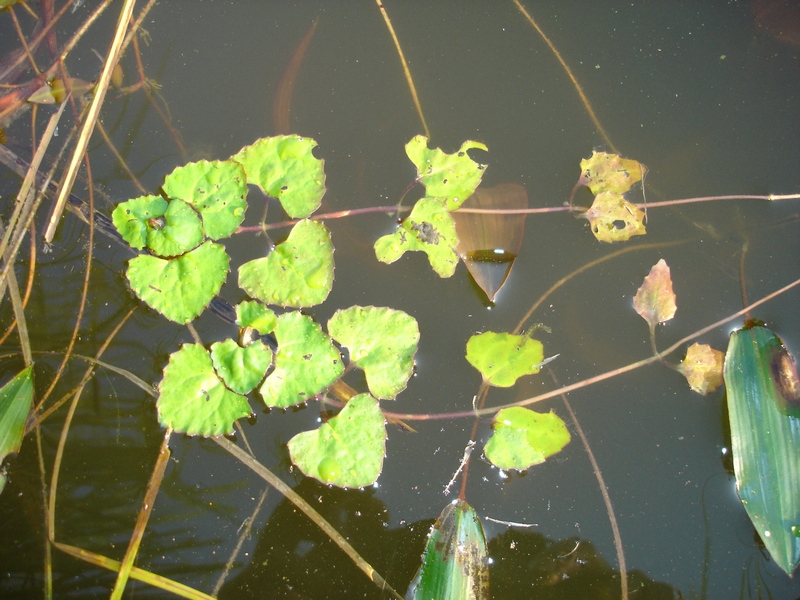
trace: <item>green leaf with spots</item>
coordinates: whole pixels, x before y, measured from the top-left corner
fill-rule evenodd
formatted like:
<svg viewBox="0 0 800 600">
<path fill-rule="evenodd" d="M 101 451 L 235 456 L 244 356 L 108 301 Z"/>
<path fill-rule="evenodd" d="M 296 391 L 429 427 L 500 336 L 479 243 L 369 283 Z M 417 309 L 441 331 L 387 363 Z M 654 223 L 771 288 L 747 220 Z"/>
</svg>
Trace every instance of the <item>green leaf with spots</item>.
<svg viewBox="0 0 800 600">
<path fill-rule="evenodd" d="M 263 379 L 272 360 L 272 351 L 258 339 L 246 347 L 239 346 L 232 338 L 225 341 L 213 343 L 210 349 L 213 366 L 220 377 L 232 391 L 242 394 L 246 394 L 253 390 Z"/>
<path fill-rule="evenodd" d="M 474 141 L 465 141 L 457 153 L 447 154 L 438 148 L 428 149 L 428 137 L 418 135 L 406 144 L 406 154 L 417 168 L 418 180 L 426 186 L 426 196 L 446 198 L 447 210 L 455 210 L 471 195 L 480 183 L 486 165 L 475 162 L 468 156 L 467 151 L 473 149 L 488 150 L 484 144 Z"/>
<path fill-rule="evenodd" d="M 253 144 L 243 148 L 232 159 L 242 164 L 247 175 L 247 182 L 258 186 L 268 195 L 279 200 L 287 214 L 293 218 L 304 218 L 310 215 L 319 207 L 326 190 L 325 184 L 324 161 L 313 156 L 313 150 L 317 143 L 313 139 L 292 135 L 283 135 L 259 139 Z"/>
<path fill-rule="evenodd" d="M 200 218 L 194 210 L 186 203 L 180 200 L 172 200 L 168 205 L 163 217 L 148 221 L 147 245 L 156 255 L 164 257 L 171 257 L 180 255 L 197 248 L 204 239 Z"/>
<path fill-rule="evenodd" d="M 571 437 L 564 421 L 553 412 L 540 413 L 521 407 L 512 407 L 500 410 L 494 418 L 492 435 L 485 447 L 485 454 L 491 463 L 503 470 L 513 469 L 522 471 L 534 465 L 544 462 L 546 458 L 561 451 L 569 442 Z"/>
<path fill-rule="evenodd" d="M 112 213 L 112 220 L 116 229 L 127 243 L 133 248 L 141 250 L 147 245 L 148 233 L 152 228 L 160 223 L 159 219 L 164 215 L 168 205 L 167 201 L 160 196 L 149 195 L 135 198 L 118 204 Z"/>
<path fill-rule="evenodd" d="M 246 207 L 247 183 L 244 167 L 240 164 L 231 160 L 225 161 L 213 161 L 201 160 L 177 168 L 165 178 L 163 189 L 169 200 L 180 199 L 191 205 L 201 216 L 206 235 L 210 238 L 216 240 L 230 236 L 235 232 L 244 219 Z"/>
<path fill-rule="evenodd" d="M 393 398 L 404 390 L 413 371 L 414 359 L 420 334 L 416 320 L 405 312 L 388 308 L 354 306 L 347 309 L 337 311 L 328 322 L 328 332 L 340 344 L 348 348 L 351 361 L 364 370 L 369 390 L 374 397 L 384 399 Z"/>
<path fill-rule="evenodd" d="M 381 473 L 385 451 L 386 430 L 384 417 L 377 400 L 366 393 L 351 398 L 341 412 L 318 429 L 297 434 L 288 443 L 291 460 L 305 475 L 315 478 L 324 483 L 346 488 L 358 488 L 373 484 Z"/>
<path fill-rule="evenodd" d="M 145 255 L 137 256 L 130 261 L 127 271 L 127 277 L 131 287 L 140 299 L 172 321 L 183 324 L 192 320 L 200 314 L 219 291 L 226 278 L 229 262 L 228 256 L 221 245 L 207 241 L 199 247 L 179 257 L 172 259 L 166 259 Z"/>
<path fill-rule="evenodd" d="M 229 390 L 215 373 L 209 353 L 199 344 L 184 344 L 181 349 L 170 355 L 169 362 L 164 370 L 164 377 L 159 386 L 159 396 L 156 404 L 160 424 L 166 427 L 172 427 L 174 431 L 191 435 L 212 436 L 225 435 L 233 432 L 233 421 L 249 415 L 251 410 L 246 398 Z"/>
<path fill-rule="evenodd" d="M 538 373 L 543 361 L 543 348 L 542 343 L 526 335 L 515 335 L 507 333 L 496 333 L 491 331 L 471 336 L 466 347 L 466 357 L 469 363 L 481 372 L 485 381 L 491 385 L 501 387 L 511 387 L 520 376 Z"/>
<path fill-rule="evenodd" d="M 456 248 L 458 241 L 454 220 L 447 209 L 443 200 L 439 198 L 426 197 L 419 200 L 411 212 L 394 233 L 379 238 L 374 245 L 376 256 L 379 261 L 389 264 L 395 262 L 407 251 L 424 251 L 434 271 L 441 277 L 450 277 L 454 272 L 459 260 Z"/>
<path fill-rule="evenodd" d="M 304 220 L 296 224 L 285 241 L 277 246 L 268 256 L 247 262 L 239 268 L 239 286 L 252 297 L 266 303 L 298 308 L 312 306 L 322 303 L 326 299 L 332 288 L 334 268 L 333 255 L 333 247 L 328 229 L 320 221 Z"/>
<path fill-rule="evenodd" d="M 339 351 L 335 348 L 330 339 L 312 319 L 298 312 L 290 312 L 280 316 L 274 332 L 278 345 L 273 372 L 267 377 L 259 390 L 267 406 L 283 408 L 301 403 L 311 399 L 317 394 L 323 392 L 339 378 L 343 371 L 343 367 Z"/>
<path fill-rule="evenodd" d="M 251 300 L 252 301 L 243 301 L 236 306 L 236 324 L 241 327 L 251 327 L 255 329 L 262 335 L 272 332 L 277 322 L 277 317 L 273 311 L 260 302 Z"/>
</svg>

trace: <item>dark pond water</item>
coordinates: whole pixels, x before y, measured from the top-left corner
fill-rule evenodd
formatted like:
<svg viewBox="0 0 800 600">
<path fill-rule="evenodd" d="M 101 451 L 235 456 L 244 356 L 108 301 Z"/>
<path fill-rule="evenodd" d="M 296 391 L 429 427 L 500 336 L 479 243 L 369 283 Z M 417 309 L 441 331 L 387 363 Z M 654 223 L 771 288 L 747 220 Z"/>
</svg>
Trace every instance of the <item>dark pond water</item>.
<svg viewBox="0 0 800 600">
<path fill-rule="evenodd" d="M 102 122 L 143 186 L 154 191 L 174 167 L 196 158 L 225 158 L 259 137 L 274 133 L 272 109 L 276 88 L 293 52 L 316 18 L 319 22 L 300 69 L 291 104 L 291 129 L 318 141 L 329 179 L 323 211 L 394 204 L 415 174 L 402 148 L 421 128 L 392 42 L 375 4 L 368 2 L 182 2 L 157 5 L 143 22 L 150 41 L 141 48 L 144 65 L 188 150 L 184 156 L 143 93 L 108 95 Z M 555 0 L 528 3 L 533 15 L 570 65 L 616 148 L 648 165 L 648 201 L 726 194 L 790 194 L 800 190 L 800 62 L 798 21 L 784 20 L 795 46 L 758 25 L 749 2 L 596 2 Z M 705 397 L 690 392 L 678 373 L 652 365 L 573 393 L 568 397 L 605 478 L 620 530 L 632 587 L 640 598 L 798 598 L 800 583 L 781 572 L 763 552 L 733 487 L 724 396 L 720 390 Z M 389 2 L 386 6 L 407 57 L 434 144 L 452 153 L 467 138 L 489 145 L 486 185 L 515 181 L 526 187 L 532 207 L 559 206 L 568 198 L 584 157 L 609 145 L 595 129 L 563 68 L 511 2 Z M 650 356 L 647 326 L 631 307 L 632 298 L 651 266 L 663 257 L 670 265 L 679 308 L 675 318 L 657 331 L 660 348 L 741 309 L 739 258 L 746 240 L 745 282 L 753 302 L 800 277 L 800 229 L 797 200 L 773 203 L 740 200 L 650 210 L 647 236 L 629 243 L 640 248 L 588 270 L 558 289 L 532 317 L 553 331 L 541 336 L 560 384 L 572 383 Z M 384 597 L 321 532 L 278 494 L 211 441 L 174 436 L 172 457 L 136 564 L 211 594 L 263 492 L 267 496 L 218 595 L 222 598 L 377 598 Z M 522 249 L 507 285 L 490 308 L 461 264 L 452 279 L 438 279 L 422 255 L 408 255 L 391 266 L 376 262 L 371 244 L 395 226 L 391 216 L 375 215 L 328 221 L 336 251 L 336 282 L 327 303 L 306 312 L 323 324 L 336 309 L 356 304 L 401 308 L 419 320 L 421 337 L 416 376 L 389 409 L 418 414 L 469 410 L 481 379 L 464 358 L 465 341 L 476 331 L 510 331 L 544 290 L 577 268 L 620 248 L 594 241 L 585 222 L 561 213 L 528 217 Z M 619 598 L 619 582 L 612 530 L 587 453 L 576 436 L 562 453 L 524 474 L 505 476 L 474 453 L 466 497 L 484 521 L 491 557 L 493 598 Z M 453 497 L 442 493 L 460 461 L 474 421 L 468 418 L 414 422 L 415 434 L 390 425 L 384 472 L 373 489 L 345 491 L 327 488 L 290 471 L 285 444 L 296 432 L 317 427 L 319 407 L 265 414 L 254 400 L 257 422 L 244 428 L 258 458 L 312 503 L 403 594 L 416 569 L 430 523 Z M 55 517 L 57 540 L 120 560 L 127 545 L 161 438 L 152 398 L 112 371 L 99 370 L 81 396 L 65 450 Z M 10 467 L 11 483 L 0 500 L 0 596 L 41 596 L 44 539 L 34 437 Z M 53 254 L 38 255 L 37 283 L 27 312 L 34 350 L 62 352 L 72 332 L 83 278 L 87 229 L 71 215 L 62 224 Z M 87 307 L 76 352 L 92 356 L 135 300 L 123 281 L 127 252 L 98 234 Z M 128 321 L 102 358 L 154 384 L 171 353 L 192 336 L 143 306 Z M 55 590 L 58 597 L 106 596 L 115 576 L 53 551 Z M 139 194 L 105 145 L 96 137 L 90 148 L 94 180 L 116 203 Z M 800 349 L 797 287 L 755 311 L 796 354 Z M 104 53 L 116 18 L 114 6 L 71 58 L 72 75 L 92 80 L 100 67 L 91 46 Z M 489 406 L 512 402 L 553 388 L 552 380 L 538 375 L 488 397 Z M 42 445 L 48 477 L 66 412 L 63 408 L 42 426 Z M 263 239 L 247 234 L 227 244 L 236 266 L 264 251 Z M 236 334 L 232 327 L 206 314 L 195 325 L 206 344 Z M 61 357 L 39 356 L 36 387 L 43 392 Z M 723 351 L 740 318 L 699 339 Z M 72 361 L 54 397 L 68 393 L 84 372 L 85 363 Z M 30 145 L 30 127 L 24 118 L 8 130 L 13 142 Z M 86 5 L 61 24 L 62 40 L 89 14 Z M 164 596 L 142 583 L 129 583 L 130 598 Z M 222 295 L 233 303 L 243 298 L 232 275 Z M 9 203 L 19 182 L 3 176 L 3 201 Z M 569 417 L 560 398 L 536 407 Z M 537 524 L 528 528 L 510 528 L 487 519 Z M 131 55 L 123 61 L 129 83 L 136 77 Z M 479 446 L 491 433 L 488 420 L 479 427 Z M 262 205 L 255 198 L 249 217 L 257 223 Z M 6 361 L 3 372 L 17 372 L 21 361 Z M 680 239 L 681 245 L 645 247 Z"/>
</svg>

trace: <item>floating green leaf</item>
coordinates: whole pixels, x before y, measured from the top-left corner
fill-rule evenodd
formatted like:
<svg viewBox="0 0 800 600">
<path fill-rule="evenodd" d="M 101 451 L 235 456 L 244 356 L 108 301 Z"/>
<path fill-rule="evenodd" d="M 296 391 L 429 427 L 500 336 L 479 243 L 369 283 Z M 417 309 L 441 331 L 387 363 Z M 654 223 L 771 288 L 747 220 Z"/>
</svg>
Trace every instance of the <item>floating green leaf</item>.
<svg viewBox="0 0 800 600">
<path fill-rule="evenodd" d="M 797 373 L 793 361 L 778 337 L 768 329 L 754 323 L 747 323 L 744 328 L 732 333 L 725 359 L 724 372 L 731 431 L 732 451 L 738 492 L 748 515 L 774 561 L 790 576 L 800 562 L 800 437 L 800 402 Z"/>
<path fill-rule="evenodd" d="M 434 271 L 441 277 L 450 277 L 455 271 L 459 258 L 455 249 L 458 243 L 454 220 L 448 211 L 442 199 L 426 197 L 417 202 L 409 215 L 394 233 L 379 238 L 374 245 L 376 256 L 379 261 L 390 264 L 396 261 L 407 251 L 424 251 Z"/>
<path fill-rule="evenodd" d="M 404 389 L 413 371 L 414 359 L 420 334 L 417 322 L 414 318 L 402 311 L 386 308 L 353 306 L 347 309 L 337 311 L 328 322 L 328 330 L 333 339 L 349 349 L 351 361 L 364 370 L 370 392 L 377 398 L 393 398 Z"/>
<path fill-rule="evenodd" d="M 315 478 L 324 483 L 346 488 L 357 488 L 374 484 L 382 470 L 386 441 L 385 420 L 377 400 L 367 394 L 361 394 L 350 399 L 340 413 L 316 430 L 299 433 L 287 443 L 292 462 L 306 475 Z"/>
<path fill-rule="evenodd" d="M 428 149 L 428 137 L 417 135 L 406 144 L 406 154 L 418 170 L 418 180 L 426 186 L 426 196 L 445 198 L 447 210 L 455 210 L 472 194 L 481 181 L 486 165 L 475 162 L 468 156 L 467 151 L 473 149 L 488 150 L 484 144 L 474 141 L 465 141 L 457 153 L 447 154 L 438 148 Z"/>
<path fill-rule="evenodd" d="M 590 209 L 580 216 L 589 220 L 592 232 L 599 241 L 610 242 L 626 241 L 636 235 L 645 235 L 646 229 L 643 221 L 645 213 L 628 201 L 621 194 L 606 191 L 597 195 Z"/>
<path fill-rule="evenodd" d="M 474 335 L 468 340 L 466 356 L 468 362 L 481 372 L 485 381 L 491 385 L 501 387 L 511 387 L 520 376 L 538 373 L 544 359 L 542 343 L 526 335 L 515 335 L 507 333 L 490 332 Z"/>
<path fill-rule="evenodd" d="M 647 171 L 647 167 L 633 159 L 623 159 L 619 155 L 595 151 L 590 158 L 581 160 L 582 173 L 578 183 L 589 187 L 594 195 L 607 191 L 622 194 L 626 192 L 637 182 L 642 180 Z"/>
<path fill-rule="evenodd" d="M 253 390 L 263 379 L 272 360 L 272 353 L 271 349 L 258 340 L 245 347 L 240 347 L 232 338 L 224 341 L 213 343 L 210 349 L 213 366 L 220 377 L 232 391 L 242 394 L 246 394 Z"/>
<path fill-rule="evenodd" d="M 296 312 L 280 315 L 274 331 L 278 344 L 278 350 L 275 357 L 275 368 L 260 387 L 260 392 L 267 406 L 283 408 L 307 401 L 326 389 L 337 380 L 344 370 L 338 350 L 333 345 L 330 339 L 311 318 Z"/>
<path fill-rule="evenodd" d="M 0 389 L 0 464 L 8 454 L 19 452 L 24 435 L 25 424 L 33 405 L 33 367 L 29 366 L 20 372 Z M 0 471 L 0 492 L 2 492 L 6 482 L 5 475 Z"/>
<path fill-rule="evenodd" d="M 651 269 L 638 290 L 633 300 L 634 309 L 648 322 L 651 332 L 655 330 L 656 325 L 672 319 L 677 309 L 669 267 L 664 259 L 660 259 Z"/>
<path fill-rule="evenodd" d="M 521 407 L 511 407 L 499 411 L 494 419 L 493 426 L 494 432 L 485 447 L 485 454 L 489 461 L 500 469 L 525 470 L 531 466 L 544 462 L 546 458 L 561 451 L 570 440 L 570 434 L 563 420 L 553 412 L 540 413 Z"/>
<path fill-rule="evenodd" d="M 422 563 L 405 596 L 410 600 L 489 600 L 489 574 L 488 553 L 483 529 L 475 510 L 464 500 L 456 500 L 445 508 L 431 529 L 422 558 Z"/>
<path fill-rule="evenodd" d="M 210 238 L 216 240 L 232 235 L 243 221 L 246 209 L 247 180 L 242 165 L 233 161 L 212 161 L 203 160 L 178 167 L 166 177 L 163 189 L 169 200 L 180 199 L 191 205 L 201 215 L 206 235 Z"/>
<path fill-rule="evenodd" d="M 172 427 L 174 431 L 190 435 L 213 436 L 233 433 L 233 421 L 250 414 L 250 408 L 246 398 L 227 389 L 214 371 L 209 353 L 199 344 L 184 344 L 181 349 L 170 355 L 169 362 L 164 370 L 164 377 L 159 386 L 159 396 L 156 404 L 160 423 L 166 427 Z"/>
<path fill-rule="evenodd" d="M 313 156 L 313 148 L 318 144 L 313 139 L 292 135 L 263 138 L 244 148 L 231 158 L 244 166 L 248 183 L 258 185 L 266 194 L 279 200 L 287 214 L 293 218 L 304 218 L 310 215 L 319 207 L 325 191 L 324 161 Z"/>
<path fill-rule="evenodd" d="M 723 383 L 723 363 L 725 354 L 705 344 L 694 343 L 687 350 L 684 360 L 678 365 L 677 370 L 685 376 L 692 390 L 703 395 L 713 391 Z"/>
<path fill-rule="evenodd" d="M 112 213 L 112 220 L 117 230 L 123 238 L 131 247 L 141 250 L 147 245 L 148 233 L 153 227 L 159 225 L 159 219 L 164 215 L 168 204 L 166 200 L 160 196 L 149 195 L 135 198 L 118 204 Z"/>
<path fill-rule="evenodd" d="M 277 323 L 277 317 L 274 312 L 262 303 L 255 301 L 243 301 L 236 306 L 236 324 L 242 327 L 251 327 L 255 329 L 263 335 L 271 332 Z"/>
<path fill-rule="evenodd" d="M 229 258 L 221 245 L 208 241 L 197 248 L 179 257 L 168 260 L 152 256 L 144 255 L 137 256 L 130 261 L 127 272 L 127 277 L 131 287 L 142 300 L 169 319 L 178 323 L 185 323 L 192 320 L 200 314 L 219 291 L 225 279 L 228 270 Z"/>
<path fill-rule="evenodd" d="M 328 229 L 320 221 L 304 220 L 296 224 L 285 241 L 277 246 L 268 256 L 247 262 L 239 268 L 239 284 L 250 296 L 266 303 L 299 308 L 320 304 L 326 299 L 332 288 L 334 268 L 333 257 L 333 247 Z"/>
</svg>

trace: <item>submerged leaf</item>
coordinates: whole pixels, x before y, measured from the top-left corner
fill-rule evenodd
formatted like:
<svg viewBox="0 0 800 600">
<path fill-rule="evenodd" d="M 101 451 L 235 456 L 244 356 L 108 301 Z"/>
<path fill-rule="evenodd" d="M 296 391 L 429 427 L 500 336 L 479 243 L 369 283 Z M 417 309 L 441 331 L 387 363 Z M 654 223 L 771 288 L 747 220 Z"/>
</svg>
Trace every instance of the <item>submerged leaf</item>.
<svg viewBox="0 0 800 600">
<path fill-rule="evenodd" d="M 426 186 L 426 196 L 444 198 L 447 209 L 451 211 L 457 209 L 474 191 L 480 182 L 486 166 L 472 160 L 466 152 L 471 149 L 489 150 L 484 144 L 474 141 L 465 141 L 457 153 L 447 154 L 438 148 L 428 149 L 428 137 L 417 135 L 405 145 L 407 155 L 417 168 L 418 180 Z"/>
<path fill-rule="evenodd" d="M 553 412 L 540 413 L 521 407 L 512 407 L 500 410 L 493 420 L 494 432 L 484 448 L 487 459 L 500 469 L 524 470 L 534 465 L 544 462 L 546 458 L 561 451 L 570 440 L 570 434 L 563 420 Z"/>
<path fill-rule="evenodd" d="M 647 232 L 643 222 L 644 212 L 628 201 L 619 193 L 607 191 L 597 195 L 590 209 L 580 216 L 589 220 L 592 232 L 599 241 L 608 242 L 626 241 L 636 235 L 643 235 Z"/>
<path fill-rule="evenodd" d="M 350 399 L 340 413 L 316 430 L 299 433 L 287 443 L 292 462 L 306 475 L 315 478 L 324 483 L 346 488 L 357 488 L 374 484 L 382 470 L 386 441 L 385 419 L 376 399 L 367 394 L 361 394 Z"/>
<path fill-rule="evenodd" d="M 622 194 L 626 192 L 637 182 L 643 179 L 647 169 L 644 165 L 633 159 L 623 159 L 619 155 L 595 151 L 590 158 L 581 160 L 581 167 L 582 171 L 579 183 L 590 188 L 593 194 L 597 195 L 607 191 Z"/>
<path fill-rule="evenodd" d="M 159 386 L 159 396 L 156 404 L 160 423 L 166 427 L 172 427 L 175 432 L 191 435 L 212 436 L 232 434 L 234 421 L 250 414 L 250 407 L 245 397 L 229 390 L 215 373 L 209 353 L 200 344 L 184 344 L 181 349 L 171 354 L 169 361 L 164 370 L 164 377 Z"/>
<path fill-rule="evenodd" d="M 684 375 L 692 390 L 703 395 L 713 391 L 723 384 L 723 363 L 725 354 L 705 344 L 694 343 L 688 348 L 685 358 L 678 366 L 678 371 Z"/>
<path fill-rule="evenodd" d="M 29 366 L 20 372 L 0 389 L 0 465 L 8 454 L 19 452 L 24 435 L 25 425 L 33 404 L 33 367 Z M 0 472 L 0 492 L 2 492 L 6 482 L 4 473 Z"/>
<path fill-rule="evenodd" d="M 733 459 L 738 493 L 755 528 L 775 562 L 790 576 L 800 562 L 800 438 L 800 407 L 796 393 L 798 384 L 796 373 L 781 373 L 787 363 L 784 357 L 791 359 L 779 338 L 767 328 L 749 322 L 744 328 L 732 333 L 725 359 L 724 372 L 730 422 Z"/>
<path fill-rule="evenodd" d="M 452 215 L 455 221 L 458 240 L 457 251 L 475 281 L 491 302 L 505 282 L 509 274 L 521 246 L 526 216 L 525 214 L 492 214 L 455 211 Z M 524 209 L 528 207 L 528 197 L 525 188 L 519 184 L 503 184 L 490 188 L 479 187 L 463 204 L 461 208 L 498 209 Z"/>
<path fill-rule="evenodd" d="M 673 290 L 669 267 L 664 259 L 660 259 L 652 268 L 634 297 L 633 302 L 634 309 L 647 321 L 652 332 L 656 325 L 672 319 L 677 309 L 676 302 L 676 297 Z"/>
<path fill-rule="evenodd" d="M 491 331 L 471 336 L 466 347 L 466 357 L 469 363 L 481 372 L 485 381 L 491 385 L 501 387 L 509 387 L 515 384 L 518 378 L 525 375 L 538 373 L 543 362 L 543 346 L 541 342 L 526 335 L 515 335 L 507 333 L 496 333 Z"/>
<path fill-rule="evenodd" d="M 279 200 L 287 214 L 293 218 L 304 218 L 309 216 L 320 206 L 322 198 L 326 191 L 325 182 L 324 161 L 313 156 L 313 149 L 318 145 L 315 140 L 295 135 L 283 135 L 259 139 L 254 143 L 241 149 L 232 159 L 242 164 L 245 170 L 248 183 L 259 186 L 264 193 Z"/>
<path fill-rule="evenodd" d="M 406 595 L 407 600 L 489 600 L 489 561 L 484 531 L 476 512 L 465 500 L 458 500 L 446 506 L 431 529 L 422 558 L 422 563 L 413 580 Z"/>
<path fill-rule="evenodd" d="M 378 399 L 392 399 L 405 389 L 408 379 L 412 376 L 415 355 L 420 334 L 416 320 L 405 312 L 388 308 L 354 306 L 347 309 L 337 311 L 328 322 L 328 332 L 340 344 L 348 348 L 351 361 L 364 370 L 370 392 Z"/>
<path fill-rule="evenodd" d="M 328 296 L 332 288 L 334 271 L 333 248 L 329 231 L 322 222 L 305 219 L 299 222 L 294 226 L 287 239 L 276 247 L 265 257 L 252 260 L 239 267 L 239 286 L 252 297 L 266 303 L 297 308 L 313 306 L 322 303 Z"/>
<path fill-rule="evenodd" d="M 260 387 L 260 393 L 267 406 L 284 408 L 307 401 L 326 389 L 337 380 L 344 370 L 339 352 L 333 345 L 330 339 L 312 319 L 298 312 L 291 312 L 280 316 L 274 332 L 278 345 L 278 350 L 275 356 L 275 368 Z"/>
<path fill-rule="evenodd" d="M 374 245 L 376 256 L 379 261 L 390 264 L 396 261 L 407 251 L 421 251 L 425 252 L 432 267 L 439 276 L 444 278 L 452 276 L 458 263 L 458 256 L 455 249 L 458 242 L 454 220 L 441 198 L 425 197 L 417 202 L 409 215 L 394 233 L 379 238 Z"/>
</svg>

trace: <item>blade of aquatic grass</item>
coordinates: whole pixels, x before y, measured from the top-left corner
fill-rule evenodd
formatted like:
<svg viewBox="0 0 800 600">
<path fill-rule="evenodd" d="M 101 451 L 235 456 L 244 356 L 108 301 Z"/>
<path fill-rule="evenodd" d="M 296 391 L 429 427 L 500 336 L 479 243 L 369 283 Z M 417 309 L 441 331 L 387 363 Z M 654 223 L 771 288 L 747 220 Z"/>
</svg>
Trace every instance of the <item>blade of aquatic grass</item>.
<svg viewBox="0 0 800 600">
<path fill-rule="evenodd" d="M 12 268 L 8 268 L 5 283 L 8 290 L 14 314 L 23 357 L 26 366 L 31 366 L 33 362 L 32 357 L 30 343 L 22 298 L 20 295 L 15 272 Z M 7 251 L 3 256 L 3 261 L 5 265 L 11 265 L 14 261 L 13 257 Z M 3 282 L 0 282 L 0 298 L 2 298 L 2 292 Z M 0 219 L 0 231 L 4 230 Z"/>
<path fill-rule="evenodd" d="M 389 592 L 394 598 L 402 600 L 402 598 L 383 578 L 355 549 L 339 532 L 296 492 L 273 473 L 245 451 L 224 437 L 214 437 L 210 438 L 247 466 L 271 485 L 291 502 L 329 536 L 331 540 L 339 546 L 355 564 L 360 569 L 381 589 Z"/>
<path fill-rule="evenodd" d="M 151 475 L 137 520 L 127 549 L 121 564 L 111 597 L 112 600 L 117 600 L 121 598 L 138 552 L 138 549 L 142 539 L 167 467 L 171 453 L 168 445 L 172 430 L 168 428 L 164 436 L 153 471 Z"/>
<path fill-rule="evenodd" d="M 24 435 L 24 427 L 33 403 L 33 389 L 32 366 L 28 366 L 0 389 L 0 464 L 8 454 L 17 453 L 21 446 Z M 6 484 L 6 476 L 0 471 L 0 493 Z"/>
<path fill-rule="evenodd" d="M 118 61 L 121 44 L 131 16 L 135 0 L 125 0 L 117 24 L 116 32 L 95 89 L 93 98 L 70 162 L 59 187 L 59 192 L 44 235 L 44 239 L 47 244 L 52 243 L 53 237 L 68 197 L 72 189 L 80 165 L 96 122 L 110 82 L 112 70 Z"/>
<path fill-rule="evenodd" d="M 181 597 L 193 600 L 214 600 L 214 597 L 181 583 L 143 569 L 133 566 L 130 572 L 130 578 L 143 582 Z M 51 540 L 52 545 L 63 552 L 78 559 L 111 571 L 119 571 L 122 564 L 118 561 L 90 551 L 67 544 Z"/>
</svg>

